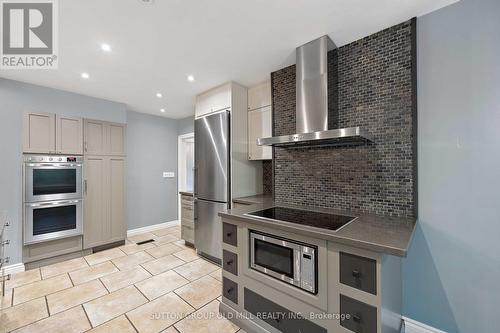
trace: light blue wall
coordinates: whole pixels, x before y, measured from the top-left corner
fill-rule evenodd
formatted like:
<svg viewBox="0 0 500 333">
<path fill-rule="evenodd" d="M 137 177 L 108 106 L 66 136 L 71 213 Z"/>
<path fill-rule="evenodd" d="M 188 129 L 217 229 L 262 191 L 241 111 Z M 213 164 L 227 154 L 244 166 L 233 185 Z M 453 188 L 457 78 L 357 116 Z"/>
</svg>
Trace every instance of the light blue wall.
<svg viewBox="0 0 500 333">
<path fill-rule="evenodd" d="M 127 123 L 128 185 L 128 229 L 132 229 L 169 221 L 177 220 L 177 177 L 168 179 L 162 178 L 162 171 L 173 171 L 177 175 L 177 135 L 193 131 L 194 117 L 177 120 L 131 112 L 127 112 L 125 104 L 113 102 L 53 89 L 0 78 L 0 210 L 7 210 L 13 225 L 9 228 L 8 237 L 11 241 L 8 251 L 12 264 L 22 262 L 22 171 L 21 167 L 22 145 L 22 117 L 24 112 L 29 111 L 48 112 L 123 123 Z"/>
<path fill-rule="evenodd" d="M 22 258 L 22 171 L 21 165 L 22 147 L 22 114 L 27 111 L 49 112 L 119 122 L 126 122 L 126 106 L 122 104 L 43 87 L 0 78 L 0 209 L 8 212 L 12 225 L 8 230 L 8 238 L 12 241 L 7 250 L 13 264 L 21 262 Z"/>
<path fill-rule="evenodd" d="M 176 220 L 178 215 L 177 204 L 177 129 L 178 121 L 171 119 L 138 113 L 128 111 L 127 115 L 128 127 L 127 137 L 128 163 L 128 229 L 133 229 L 155 224 Z M 163 178 L 161 174 L 165 171 L 175 172 L 176 178 Z"/>
<path fill-rule="evenodd" d="M 191 117 L 188 117 L 181 119 L 178 120 L 178 134 L 180 135 L 194 132 L 194 116 L 189 116 Z"/>
<path fill-rule="evenodd" d="M 403 267 L 404 285 L 404 315 L 448 332 L 499 332 L 500 326 L 500 79 L 500 0 L 463 0 L 458 3 L 422 17 L 418 21 L 418 101 L 419 225 Z"/>
</svg>

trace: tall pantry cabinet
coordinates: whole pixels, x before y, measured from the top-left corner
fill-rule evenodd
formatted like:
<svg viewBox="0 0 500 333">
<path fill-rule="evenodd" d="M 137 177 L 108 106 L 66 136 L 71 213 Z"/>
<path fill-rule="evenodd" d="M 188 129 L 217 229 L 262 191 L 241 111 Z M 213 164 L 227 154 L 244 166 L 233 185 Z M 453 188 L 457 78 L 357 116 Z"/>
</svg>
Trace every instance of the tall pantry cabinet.
<svg viewBox="0 0 500 333">
<path fill-rule="evenodd" d="M 127 223 L 126 204 L 126 125 L 95 120 L 85 119 L 84 124 L 84 169 L 84 249 L 91 248 L 125 240 Z"/>
</svg>

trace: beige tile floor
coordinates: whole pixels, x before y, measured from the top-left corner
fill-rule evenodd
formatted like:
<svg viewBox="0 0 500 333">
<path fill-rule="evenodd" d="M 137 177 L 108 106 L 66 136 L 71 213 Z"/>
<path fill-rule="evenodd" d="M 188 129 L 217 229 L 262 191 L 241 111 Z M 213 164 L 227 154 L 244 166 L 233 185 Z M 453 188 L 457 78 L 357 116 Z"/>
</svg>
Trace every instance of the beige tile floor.
<svg viewBox="0 0 500 333">
<path fill-rule="evenodd" d="M 7 283 L 6 297 L 0 299 L 0 333 L 13 332 L 47 332 L 76 333 L 80 332 L 199 333 L 245 333 L 219 314 L 218 309 L 221 292 L 221 269 L 200 257 L 180 239 L 180 229 L 176 226 L 129 237 L 126 245 L 87 256 L 16 274 Z M 134 243 L 154 238 L 155 242 L 139 245 Z"/>
</svg>

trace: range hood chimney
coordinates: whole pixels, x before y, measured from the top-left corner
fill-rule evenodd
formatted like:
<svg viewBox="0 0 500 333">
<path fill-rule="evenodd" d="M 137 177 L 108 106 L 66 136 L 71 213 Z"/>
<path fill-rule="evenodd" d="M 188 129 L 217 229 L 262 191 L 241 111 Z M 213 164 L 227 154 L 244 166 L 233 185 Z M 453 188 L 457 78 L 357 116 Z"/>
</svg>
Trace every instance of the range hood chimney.
<svg viewBox="0 0 500 333">
<path fill-rule="evenodd" d="M 332 40 L 326 35 L 296 48 L 296 134 L 275 137 L 261 138 L 256 141 L 258 145 L 278 146 L 294 148 L 312 146 L 328 146 L 360 144 L 373 141 L 371 137 L 366 130 L 359 127 L 337 128 L 338 121 L 338 108 L 329 107 L 328 94 L 328 52 L 336 48 Z"/>
</svg>

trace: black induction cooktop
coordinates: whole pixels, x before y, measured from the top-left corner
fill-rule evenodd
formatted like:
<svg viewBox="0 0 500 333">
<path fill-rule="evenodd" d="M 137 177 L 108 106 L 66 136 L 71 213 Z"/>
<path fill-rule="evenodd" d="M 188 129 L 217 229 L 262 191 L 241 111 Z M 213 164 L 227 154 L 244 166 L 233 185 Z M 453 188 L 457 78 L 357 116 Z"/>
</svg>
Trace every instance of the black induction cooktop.
<svg viewBox="0 0 500 333">
<path fill-rule="evenodd" d="M 270 208 L 248 213 L 247 215 L 281 221 L 293 223 L 336 231 L 348 223 L 355 219 L 355 217 L 325 213 L 277 206 Z"/>
</svg>

